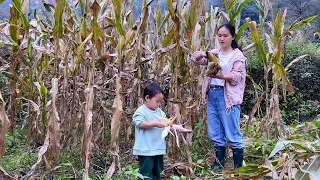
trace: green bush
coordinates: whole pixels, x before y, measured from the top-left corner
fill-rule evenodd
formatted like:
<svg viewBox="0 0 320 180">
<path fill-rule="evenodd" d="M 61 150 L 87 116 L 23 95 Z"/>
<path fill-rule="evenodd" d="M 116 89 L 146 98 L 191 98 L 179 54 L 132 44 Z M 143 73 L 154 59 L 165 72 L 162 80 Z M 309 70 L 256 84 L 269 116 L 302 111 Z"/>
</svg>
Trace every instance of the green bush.
<svg viewBox="0 0 320 180">
<path fill-rule="evenodd" d="M 319 108 L 320 94 L 317 92 L 320 87 L 320 45 L 316 43 L 307 43 L 299 44 L 297 40 L 293 39 L 286 42 L 285 47 L 284 45 L 285 50 L 283 62 L 285 67 L 286 66 L 297 57 L 306 54 L 310 55 L 294 64 L 289 70 L 287 74 L 295 90 L 294 94 L 287 96 L 287 100 L 284 102 L 282 98 L 280 103 L 283 117 L 286 124 L 296 123 L 306 121 L 314 118 L 319 112 Z M 264 87 L 264 71 L 261 63 L 257 56 L 256 52 L 252 52 L 247 55 L 248 63 L 247 71 L 256 83 Z M 256 102 L 255 92 L 252 84 L 248 78 L 245 92 L 243 108 L 243 113 L 248 114 L 252 111 L 251 110 Z M 272 80 L 270 75 L 269 82 L 271 83 Z M 264 113 L 265 107 L 261 107 Z"/>
</svg>

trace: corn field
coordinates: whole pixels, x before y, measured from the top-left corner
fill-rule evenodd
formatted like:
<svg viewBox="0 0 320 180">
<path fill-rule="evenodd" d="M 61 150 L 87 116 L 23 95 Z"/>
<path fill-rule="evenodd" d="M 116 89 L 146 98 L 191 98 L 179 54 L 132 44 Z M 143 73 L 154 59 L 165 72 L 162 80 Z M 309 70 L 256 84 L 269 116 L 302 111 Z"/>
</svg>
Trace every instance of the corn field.
<svg viewBox="0 0 320 180">
<path fill-rule="evenodd" d="M 201 0 L 167 0 L 168 10 L 163 12 L 160 8 L 160 1 L 145 0 L 141 15 L 135 22 L 133 15 L 134 1 L 114 0 L 57 0 L 52 4 L 39 1 L 40 12 L 29 9 L 30 0 L 14 0 L 10 10 L 10 20 L 0 25 L 0 46 L 9 48 L 11 52 L 7 59 L 1 57 L 0 72 L 4 79 L 0 94 L 1 105 L 0 158 L 6 154 L 5 138 L 7 133 L 22 129 L 26 132 L 26 140 L 29 147 L 39 148 L 37 160 L 21 179 L 27 179 L 35 176 L 40 167 L 51 169 L 55 167 L 63 150 L 81 147 L 81 157 L 83 165 L 82 179 L 88 179 L 92 175 L 90 170 L 93 149 L 102 149 L 111 153 L 106 178 L 110 178 L 123 167 L 121 148 L 130 149 L 133 141 L 133 130 L 132 115 L 143 102 L 142 91 L 149 82 L 158 82 L 166 91 L 166 101 L 162 107 L 169 117 L 177 116 L 176 122 L 183 125 L 188 129 L 193 130 L 197 122 L 201 121 L 205 124 L 206 114 L 205 105 L 201 104 L 201 86 L 205 69 L 193 66 L 189 62 L 193 51 L 206 50 L 219 47 L 215 35 L 217 28 L 223 23 L 229 22 L 236 26 L 238 40 L 246 52 L 257 50 L 265 72 L 265 86 L 257 87 L 257 103 L 254 107 L 246 125 L 248 131 L 256 112 L 265 98 L 266 108 L 258 133 L 267 132 L 267 139 L 274 137 L 283 138 L 279 105 L 279 87 L 283 88 L 284 98 L 288 89 L 294 91 L 286 73 L 289 67 L 284 67 L 281 62 L 283 55 L 283 45 L 285 38 L 304 25 L 316 18 L 316 15 L 285 28 L 285 12 L 279 12 L 274 22 L 268 25 L 274 31 L 268 32 L 264 23 L 271 5 L 269 1 L 239 0 L 225 1 L 226 9 L 211 7 L 209 11 L 205 11 L 206 2 Z M 194 175 L 197 164 L 192 159 L 192 143 L 196 140 L 193 133 L 179 134 L 179 140 L 172 136 L 168 140 L 168 163 L 185 175 Z M 240 26 L 240 15 L 242 7 L 251 2 L 258 3 L 260 10 L 260 25 L 248 18 L 246 23 Z M 245 31 L 251 34 L 252 44 L 242 40 Z M 277 169 L 260 169 L 262 174 L 272 173 L 277 174 Z M 308 149 L 309 157 L 319 155 L 319 151 Z M 273 87 L 269 87 L 268 78 L 271 74 Z M 293 63 L 306 56 L 296 58 Z M 150 8 L 152 4 L 156 4 L 154 8 Z M 176 141 L 181 143 L 179 148 Z M 268 121 L 274 119 L 273 124 Z M 243 177 L 250 177 L 246 173 Z M 271 132 L 273 126 L 275 131 Z"/>
</svg>

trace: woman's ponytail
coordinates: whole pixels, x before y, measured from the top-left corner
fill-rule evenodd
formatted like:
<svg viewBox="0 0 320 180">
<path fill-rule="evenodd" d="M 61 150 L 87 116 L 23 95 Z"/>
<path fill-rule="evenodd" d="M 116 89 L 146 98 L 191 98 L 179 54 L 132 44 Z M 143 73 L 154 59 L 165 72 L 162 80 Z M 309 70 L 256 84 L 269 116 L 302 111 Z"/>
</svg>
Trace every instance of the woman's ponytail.
<svg viewBox="0 0 320 180">
<path fill-rule="evenodd" d="M 238 45 L 238 44 L 235 39 L 233 40 L 232 41 L 231 45 L 233 49 L 237 49 L 238 48 L 241 52 L 242 50 Z"/>
</svg>

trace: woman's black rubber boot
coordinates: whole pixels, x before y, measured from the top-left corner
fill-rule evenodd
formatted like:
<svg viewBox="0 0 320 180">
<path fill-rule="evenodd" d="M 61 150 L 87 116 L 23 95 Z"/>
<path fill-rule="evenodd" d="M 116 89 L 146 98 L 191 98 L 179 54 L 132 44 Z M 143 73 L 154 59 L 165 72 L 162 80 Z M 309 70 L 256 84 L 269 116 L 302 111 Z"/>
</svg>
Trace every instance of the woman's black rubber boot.
<svg viewBox="0 0 320 180">
<path fill-rule="evenodd" d="M 212 171 L 216 171 L 218 172 L 223 171 L 223 170 L 225 163 L 226 147 L 222 147 L 219 146 L 215 147 L 215 151 L 216 157 L 215 161 L 211 169 Z"/>
<path fill-rule="evenodd" d="M 243 149 L 232 149 L 233 151 L 234 166 L 234 170 L 240 167 L 242 167 L 243 159 L 243 151 L 244 153 Z"/>
</svg>

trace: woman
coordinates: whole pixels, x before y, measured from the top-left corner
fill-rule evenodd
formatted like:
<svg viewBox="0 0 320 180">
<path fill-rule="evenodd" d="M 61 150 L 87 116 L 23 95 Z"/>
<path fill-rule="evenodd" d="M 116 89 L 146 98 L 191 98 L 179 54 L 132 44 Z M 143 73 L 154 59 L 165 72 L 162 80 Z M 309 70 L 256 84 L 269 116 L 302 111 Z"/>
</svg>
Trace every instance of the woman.
<svg viewBox="0 0 320 180">
<path fill-rule="evenodd" d="M 207 113 L 208 134 L 214 143 L 216 155 L 216 159 L 212 167 L 212 170 L 222 170 L 225 163 L 226 145 L 230 144 L 233 150 L 234 166 L 234 170 L 242 166 L 243 158 L 243 151 L 244 147 L 242 135 L 239 128 L 240 112 L 240 104 L 242 104 L 245 85 L 247 60 L 238 46 L 235 40 L 235 28 L 230 24 L 223 24 L 218 29 L 218 40 L 221 48 L 211 50 L 210 52 L 217 55 L 219 59 L 221 67 L 220 71 L 215 75 L 211 77 L 205 76 L 202 91 L 202 97 L 205 97 L 206 93 L 208 93 Z M 196 51 L 193 55 L 193 59 L 197 65 L 208 65 L 207 52 Z"/>
</svg>

